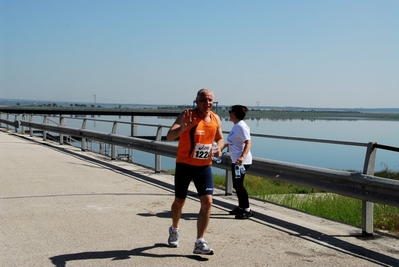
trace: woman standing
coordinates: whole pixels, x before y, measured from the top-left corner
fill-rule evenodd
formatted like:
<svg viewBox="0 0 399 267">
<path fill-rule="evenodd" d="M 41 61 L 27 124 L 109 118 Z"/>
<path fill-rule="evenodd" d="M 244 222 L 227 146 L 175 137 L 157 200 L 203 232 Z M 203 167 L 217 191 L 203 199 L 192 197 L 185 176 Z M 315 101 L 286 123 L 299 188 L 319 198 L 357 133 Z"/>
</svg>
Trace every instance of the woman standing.
<svg viewBox="0 0 399 267">
<path fill-rule="evenodd" d="M 248 108 L 241 105 L 235 105 L 230 108 L 229 113 L 230 119 L 234 124 L 227 138 L 227 141 L 223 148 L 228 147 L 232 163 L 231 168 L 233 176 L 233 188 L 235 189 L 238 199 L 238 207 L 237 207 L 229 212 L 231 215 L 235 215 L 235 219 L 246 219 L 254 215 L 249 205 L 249 199 L 247 191 L 244 184 L 245 173 L 241 172 L 240 178 L 235 176 L 235 169 L 236 165 L 244 164 L 243 165 L 247 171 L 252 163 L 252 156 L 250 151 L 251 143 L 250 128 L 244 121 Z"/>
</svg>

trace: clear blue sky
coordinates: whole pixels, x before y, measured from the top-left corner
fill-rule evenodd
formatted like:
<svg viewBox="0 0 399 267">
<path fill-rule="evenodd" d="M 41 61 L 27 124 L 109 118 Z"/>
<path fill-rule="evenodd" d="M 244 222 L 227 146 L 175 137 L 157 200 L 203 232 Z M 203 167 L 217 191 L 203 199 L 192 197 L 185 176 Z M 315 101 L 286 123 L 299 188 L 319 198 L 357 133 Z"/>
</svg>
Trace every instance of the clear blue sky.
<svg viewBox="0 0 399 267">
<path fill-rule="evenodd" d="M 340 108 L 399 107 L 399 0 L 391 0 L 192 0 L 0 0 L 0 98 L 79 102 L 92 102 L 95 94 L 97 103 L 178 104 L 191 104 L 200 88 L 206 87 L 213 90 L 219 105 L 243 104 L 250 106 L 287 106 Z"/>
</svg>

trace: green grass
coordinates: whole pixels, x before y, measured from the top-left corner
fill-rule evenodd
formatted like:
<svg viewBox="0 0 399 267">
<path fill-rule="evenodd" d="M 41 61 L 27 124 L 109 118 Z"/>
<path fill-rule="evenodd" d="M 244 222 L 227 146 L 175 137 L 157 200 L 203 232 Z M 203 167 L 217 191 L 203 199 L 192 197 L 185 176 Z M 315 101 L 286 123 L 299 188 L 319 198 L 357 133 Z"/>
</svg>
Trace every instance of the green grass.
<svg viewBox="0 0 399 267">
<path fill-rule="evenodd" d="M 275 194 L 304 194 L 308 193 L 321 192 L 310 188 L 291 184 L 274 180 L 264 178 L 247 174 L 245 177 L 245 186 L 247 190 L 249 195 L 254 196 L 268 195 Z M 214 183 L 216 187 L 220 187 L 224 188 L 225 180 L 225 176 L 223 175 L 214 174 Z"/>
<path fill-rule="evenodd" d="M 360 200 L 330 193 L 323 193 L 314 189 L 250 175 L 246 175 L 245 180 L 245 186 L 250 196 L 258 198 L 302 211 L 325 218 L 341 222 L 358 227 L 362 227 L 362 201 Z M 393 234 L 399 233 L 399 208 L 381 204 L 375 202 L 374 207 L 374 228 L 387 231 Z M 395 172 L 386 168 L 374 175 L 381 177 L 399 180 L 399 172 Z M 214 186 L 224 188 L 225 179 L 224 175 L 220 175 L 214 174 Z"/>
</svg>

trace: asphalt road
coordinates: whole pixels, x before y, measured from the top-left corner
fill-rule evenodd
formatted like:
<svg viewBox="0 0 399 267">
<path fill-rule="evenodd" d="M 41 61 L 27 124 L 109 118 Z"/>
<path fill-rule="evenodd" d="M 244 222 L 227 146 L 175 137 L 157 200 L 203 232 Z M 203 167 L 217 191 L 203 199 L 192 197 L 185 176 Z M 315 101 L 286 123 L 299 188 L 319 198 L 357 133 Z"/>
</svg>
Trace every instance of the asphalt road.
<svg viewBox="0 0 399 267">
<path fill-rule="evenodd" d="M 194 187 L 190 187 L 191 192 L 184 208 L 180 226 L 180 246 L 174 249 L 167 246 L 168 228 L 171 224 L 170 207 L 173 197 L 173 177 L 165 173 L 155 173 L 151 169 L 121 161 L 112 161 L 107 158 L 71 147 L 45 142 L 38 138 L 0 131 L 0 266 L 188 266 L 383 266 L 399 266 L 399 243 L 397 238 L 378 233 L 369 238 L 361 237 L 361 229 L 310 215 L 258 200 L 249 200 L 256 216 L 248 220 L 237 220 L 227 212 L 237 204 L 236 196 L 225 196 L 223 191 L 216 189 L 210 224 L 205 238 L 216 253 L 211 256 L 196 255 L 192 253 L 196 232 L 196 219 L 199 207 Z"/>
</svg>

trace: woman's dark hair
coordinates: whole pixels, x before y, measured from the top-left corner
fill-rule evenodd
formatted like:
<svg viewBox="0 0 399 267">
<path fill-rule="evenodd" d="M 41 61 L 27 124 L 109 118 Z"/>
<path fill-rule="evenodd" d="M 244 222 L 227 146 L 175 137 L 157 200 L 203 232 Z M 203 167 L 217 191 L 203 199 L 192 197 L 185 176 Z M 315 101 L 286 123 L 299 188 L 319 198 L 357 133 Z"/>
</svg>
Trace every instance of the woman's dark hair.
<svg viewBox="0 0 399 267">
<path fill-rule="evenodd" d="M 247 111 L 248 113 L 248 108 L 246 106 L 240 105 L 234 105 L 230 108 L 229 112 L 233 112 L 236 117 L 240 120 L 243 120 L 245 118 Z"/>
</svg>

